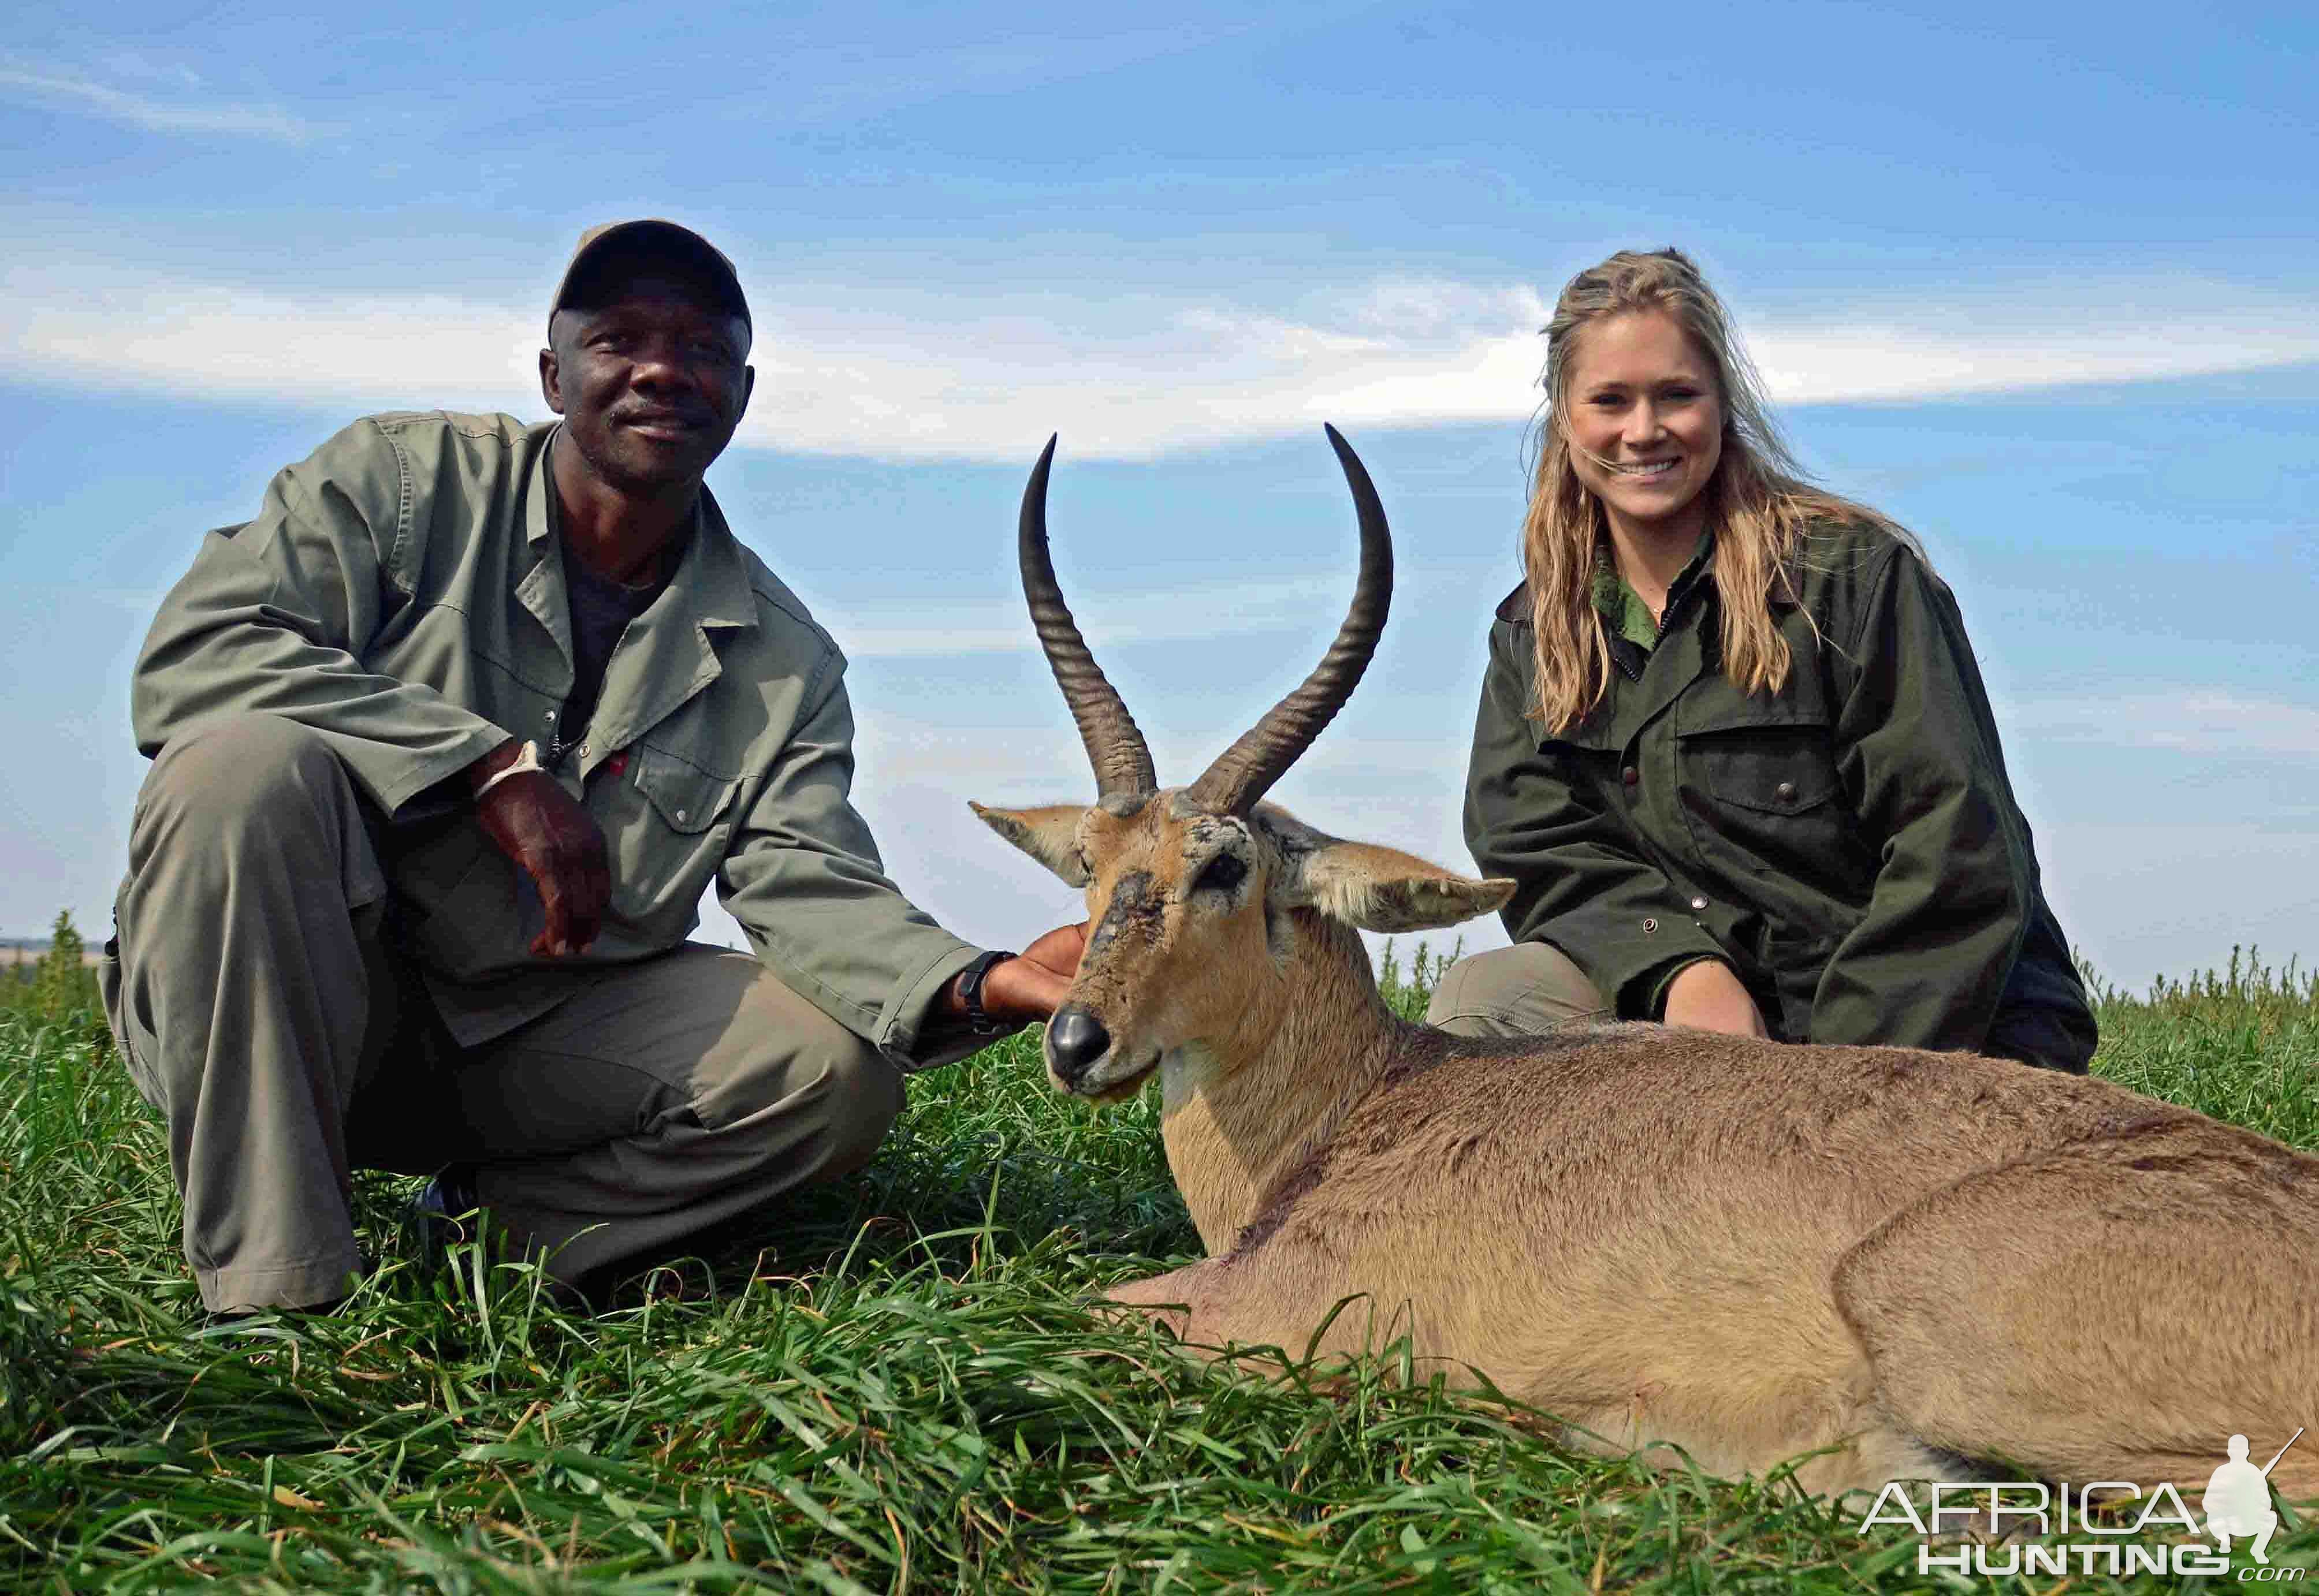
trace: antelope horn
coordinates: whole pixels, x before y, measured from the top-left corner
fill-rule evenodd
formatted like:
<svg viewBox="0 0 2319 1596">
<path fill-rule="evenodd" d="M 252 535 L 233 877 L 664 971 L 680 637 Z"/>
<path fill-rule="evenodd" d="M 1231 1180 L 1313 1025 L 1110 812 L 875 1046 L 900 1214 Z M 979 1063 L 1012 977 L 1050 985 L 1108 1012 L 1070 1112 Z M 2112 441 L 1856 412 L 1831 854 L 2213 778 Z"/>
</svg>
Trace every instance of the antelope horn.
<svg viewBox="0 0 2319 1596">
<path fill-rule="evenodd" d="M 1358 509 L 1361 546 L 1359 572 L 1347 617 L 1329 652 L 1305 681 L 1274 707 L 1207 769 L 1187 792 L 1191 799 L 1212 811 L 1244 816 L 1313 742 L 1349 699 L 1373 654 L 1386 619 L 1393 582 L 1392 551 L 1386 517 L 1370 479 L 1357 455 L 1332 425 L 1324 428 L 1340 461 Z"/>
<path fill-rule="evenodd" d="M 1094 660 L 1061 595 L 1049 552 L 1045 511 L 1048 482 L 1057 439 L 1051 435 L 1025 488 L 1019 519 L 1018 558 L 1028 607 L 1043 651 L 1074 717 L 1097 778 L 1099 798 L 1117 793 L 1147 794 L 1156 789 L 1156 771 L 1148 746 L 1123 702 Z"/>
</svg>

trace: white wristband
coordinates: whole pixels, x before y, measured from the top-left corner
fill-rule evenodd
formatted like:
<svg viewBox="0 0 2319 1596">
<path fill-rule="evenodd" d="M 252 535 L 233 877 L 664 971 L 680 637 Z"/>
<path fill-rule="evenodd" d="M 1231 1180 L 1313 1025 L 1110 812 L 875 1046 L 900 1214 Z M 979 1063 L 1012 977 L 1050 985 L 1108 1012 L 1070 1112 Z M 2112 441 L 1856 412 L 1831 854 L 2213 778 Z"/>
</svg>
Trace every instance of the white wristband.
<svg viewBox="0 0 2319 1596">
<path fill-rule="evenodd" d="M 531 741 L 524 741 L 515 760 L 488 778 L 474 790 L 474 798 L 478 802 L 500 783 L 519 773 L 543 770 L 537 744 Z"/>
</svg>

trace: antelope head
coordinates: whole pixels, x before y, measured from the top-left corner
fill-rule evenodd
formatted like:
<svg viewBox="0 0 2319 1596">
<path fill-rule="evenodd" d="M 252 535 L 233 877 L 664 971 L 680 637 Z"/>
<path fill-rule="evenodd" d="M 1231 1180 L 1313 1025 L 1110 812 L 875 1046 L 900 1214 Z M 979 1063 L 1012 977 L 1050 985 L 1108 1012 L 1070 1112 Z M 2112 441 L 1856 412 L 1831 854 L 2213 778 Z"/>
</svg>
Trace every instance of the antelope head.
<svg viewBox="0 0 2319 1596">
<path fill-rule="evenodd" d="M 1357 589 L 1339 636 L 1320 665 L 1187 788 L 1160 789 L 1147 744 L 1120 697 L 1096 663 L 1062 599 L 1048 551 L 1044 506 L 1055 442 L 1051 438 L 1026 486 L 1019 524 L 1019 562 L 1033 624 L 1084 741 L 1097 782 L 1095 803 L 1014 810 L 972 807 L 1000 834 L 1085 894 L 1090 933 L 1070 995 L 1048 1024 L 1043 1050 L 1051 1083 L 1068 1092 L 1104 1101 L 1129 1095 L 1169 1058 L 1197 1059 L 1205 1079 L 1265 1055 L 1285 1023 L 1313 1006 L 1317 976 L 1383 1014 L 1355 928 L 1399 933 L 1448 925 L 1499 906 L 1513 883 L 1466 879 L 1394 850 L 1328 837 L 1260 799 L 1347 701 L 1373 654 L 1386 618 L 1393 578 L 1387 521 L 1368 474 L 1334 428 L 1327 429 L 1358 508 L 1361 550 Z"/>
</svg>

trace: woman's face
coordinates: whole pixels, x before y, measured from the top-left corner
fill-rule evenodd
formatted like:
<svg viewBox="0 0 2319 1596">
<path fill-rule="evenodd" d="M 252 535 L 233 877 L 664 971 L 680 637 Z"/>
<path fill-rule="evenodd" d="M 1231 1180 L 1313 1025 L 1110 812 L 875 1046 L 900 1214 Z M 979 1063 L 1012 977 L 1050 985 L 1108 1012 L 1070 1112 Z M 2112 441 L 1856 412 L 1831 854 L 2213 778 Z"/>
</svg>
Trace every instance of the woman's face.
<svg viewBox="0 0 2319 1596">
<path fill-rule="evenodd" d="M 1615 528 L 1693 536 L 1704 508 L 1700 497 L 1719 461 L 1724 412 L 1713 367 L 1672 317 L 1661 311 L 1640 311 L 1610 316 L 1578 333 L 1564 407 L 1575 471 L 1582 483 L 1603 501 Z"/>
</svg>

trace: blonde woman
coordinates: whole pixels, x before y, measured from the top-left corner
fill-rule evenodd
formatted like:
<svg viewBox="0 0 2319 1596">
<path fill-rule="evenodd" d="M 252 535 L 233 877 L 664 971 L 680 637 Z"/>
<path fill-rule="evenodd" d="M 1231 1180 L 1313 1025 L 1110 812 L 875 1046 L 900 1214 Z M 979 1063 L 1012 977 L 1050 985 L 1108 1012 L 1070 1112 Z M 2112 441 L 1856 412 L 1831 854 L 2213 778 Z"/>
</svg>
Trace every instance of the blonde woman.
<svg viewBox="0 0 2319 1596">
<path fill-rule="evenodd" d="M 1515 945 L 1453 966 L 1434 995 L 1432 1022 L 1470 1035 L 1535 1031 L 1566 1019 L 1614 1015 L 1801 1041 L 1899 1044 L 1978 1051 L 2082 1072 L 2096 1043 L 2092 1012 L 2040 882 L 2028 828 L 2011 792 L 1986 695 L 1954 599 L 1906 535 L 1878 513 L 1809 485 L 1777 434 L 1720 303 L 1687 257 L 1624 251 L 1571 280 L 1547 329 L 1546 417 L 1524 535 L 1525 581 L 1497 609 L 1469 771 L 1465 834 L 1484 873 L 1520 883 L 1503 915 Z"/>
</svg>

